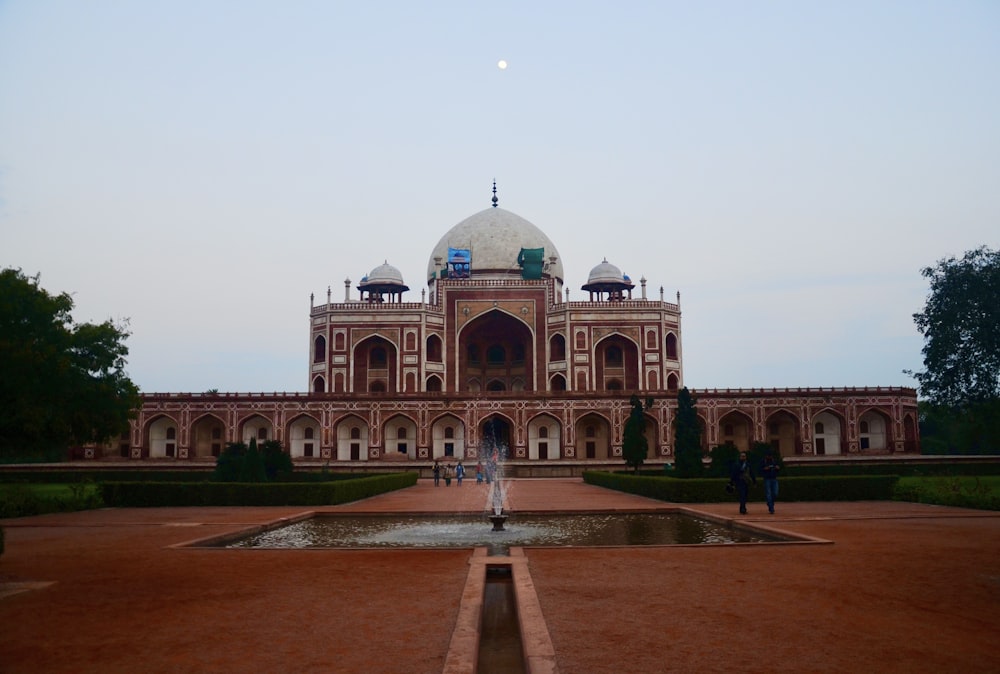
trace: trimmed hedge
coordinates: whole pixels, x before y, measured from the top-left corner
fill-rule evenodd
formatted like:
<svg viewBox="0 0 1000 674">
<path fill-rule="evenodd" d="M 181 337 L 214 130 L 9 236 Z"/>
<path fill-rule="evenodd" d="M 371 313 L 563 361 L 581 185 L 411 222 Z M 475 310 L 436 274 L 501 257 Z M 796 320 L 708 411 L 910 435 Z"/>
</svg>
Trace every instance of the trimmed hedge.
<svg viewBox="0 0 1000 674">
<path fill-rule="evenodd" d="M 68 484 L 80 482 L 202 482 L 211 481 L 214 472 L 210 469 L 185 471 L 169 470 L 88 470 L 72 471 L 64 470 L 48 470 L 32 471 L 26 470 L 8 471 L 0 470 L 0 483 L 59 483 Z M 359 473 L 300 470 L 280 477 L 279 482 L 329 482 L 358 479 Z M 382 473 L 366 473 L 366 477 L 384 474 Z"/>
<path fill-rule="evenodd" d="M 201 482 L 209 480 L 212 475 L 212 470 L 172 471 L 146 470 L 113 470 L 42 470 L 34 471 L 24 470 L 8 471 L 0 470 L 0 483 L 65 483 L 113 481 L 117 480 L 143 482 Z"/>
<path fill-rule="evenodd" d="M 979 477 L 967 478 L 957 478 L 937 477 L 935 478 L 902 478 L 896 486 L 893 497 L 896 500 L 956 507 L 990 510 L 1000 510 L 1000 493 L 995 493 L 996 484 L 1000 479 L 993 477 L 980 482 Z"/>
<path fill-rule="evenodd" d="M 679 479 L 670 477 L 634 475 L 597 471 L 588 471 L 583 474 L 584 482 L 664 501 L 683 503 L 703 503 L 736 501 L 735 495 L 725 492 L 728 479 L 712 478 Z M 894 475 L 882 476 L 854 476 L 798 477 L 779 479 L 779 499 L 783 501 L 835 501 L 890 500 L 893 496 L 894 487 L 899 478 Z M 763 499 L 763 480 L 758 478 L 757 485 L 750 488 L 750 496 L 757 494 L 756 498 Z"/>
<path fill-rule="evenodd" d="M 415 485 L 418 473 L 408 472 L 361 477 L 351 480 L 316 483 L 248 483 L 198 482 L 104 482 L 99 485 L 104 502 L 107 506 L 116 507 L 256 506 L 316 506 L 341 504 Z"/>
</svg>

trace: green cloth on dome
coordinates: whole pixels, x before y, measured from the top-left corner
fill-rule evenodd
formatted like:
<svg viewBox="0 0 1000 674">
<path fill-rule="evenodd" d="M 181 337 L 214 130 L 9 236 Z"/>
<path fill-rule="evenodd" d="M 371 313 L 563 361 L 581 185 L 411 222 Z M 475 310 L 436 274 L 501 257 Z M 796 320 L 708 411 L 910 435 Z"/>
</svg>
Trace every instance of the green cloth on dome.
<svg viewBox="0 0 1000 674">
<path fill-rule="evenodd" d="M 522 268 L 521 275 L 523 279 L 540 279 L 542 276 L 542 272 L 544 261 L 544 248 L 521 248 L 517 261 Z"/>
</svg>

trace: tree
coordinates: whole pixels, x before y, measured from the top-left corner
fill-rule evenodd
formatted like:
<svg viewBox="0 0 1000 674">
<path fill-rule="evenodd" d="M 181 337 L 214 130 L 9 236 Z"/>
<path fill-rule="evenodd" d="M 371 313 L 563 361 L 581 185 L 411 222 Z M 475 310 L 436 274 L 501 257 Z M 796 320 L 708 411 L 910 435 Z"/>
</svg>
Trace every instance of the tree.
<svg viewBox="0 0 1000 674">
<path fill-rule="evenodd" d="M 938 261 L 937 266 L 924 268 L 921 273 L 930 281 L 930 291 L 923 311 L 913 316 L 918 329 L 925 338 L 923 350 L 924 372 L 907 372 L 918 380 L 921 395 L 920 422 L 923 451 L 929 453 L 981 454 L 1000 452 L 1000 309 L 1000 253 L 984 246 L 965 253 L 961 260 L 953 257 Z"/>
<path fill-rule="evenodd" d="M 267 480 L 263 457 L 259 449 L 255 438 L 251 438 L 248 448 L 242 458 L 238 479 L 239 482 L 248 483 L 253 483 L 266 482 Z"/>
<path fill-rule="evenodd" d="M 919 331 L 925 338 L 923 353 L 925 371 L 912 374 L 918 382 L 922 396 L 933 404 L 959 411 L 1000 399 L 1000 253 L 984 246 L 968 252 L 960 259 L 953 257 L 941 260 L 935 266 L 923 269 L 921 274 L 930 281 L 930 292 L 923 311 L 912 316 Z"/>
<path fill-rule="evenodd" d="M 631 411 L 623 429 L 623 457 L 627 465 L 634 468 L 636 474 L 648 455 L 648 443 L 644 434 L 646 422 L 644 412 L 652 407 L 653 401 L 652 397 L 647 398 L 644 405 L 638 396 L 633 394 L 630 399 Z"/>
<path fill-rule="evenodd" d="M 270 481 L 279 480 L 288 476 L 293 472 L 294 466 L 289 453 L 284 450 L 280 442 L 276 440 L 265 440 L 260 446 L 266 478 Z"/>
<path fill-rule="evenodd" d="M 244 457 L 247 452 L 247 445 L 242 442 L 229 442 L 217 458 L 216 465 L 212 478 L 213 480 L 223 482 L 238 482 Z"/>
<path fill-rule="evenodd" d="M 75 324 L 72 319 L 73 300 L 69 294 L 51 295 L 39 286 L 39 276 L 27 277 L 18 269 L 2 269 L 0 273 L 0 433 L 0 460 L 65 456 L 65 450 L 71 445 L 105 441 L 127 430 L 129 419 L 140 404 L 138 389 L 125 374 L 126 340 L 129 335 L 124 325 L 112 322 Z"/>
<path fill-rule="evenodd" d="M 701 437 L 701 430 L 695 406 L 696 401 L 685 386 L 678 393 L 678 403 L 677 416 L 675 422 L 675 440 L 674 445 L 676 474 L 680 477 L 697 477 L 702 475 L 703 471 Z"/>
</svg>

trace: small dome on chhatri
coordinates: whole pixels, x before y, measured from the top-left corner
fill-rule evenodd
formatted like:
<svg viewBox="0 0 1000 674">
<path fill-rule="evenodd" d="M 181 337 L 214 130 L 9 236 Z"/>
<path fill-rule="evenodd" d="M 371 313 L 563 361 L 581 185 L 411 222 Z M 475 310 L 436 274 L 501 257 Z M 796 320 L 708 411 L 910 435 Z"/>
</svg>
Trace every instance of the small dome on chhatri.
<svg viewBox="0 0 1000 674">
<path fill-rule="evenodd" d="M 404 284 L 403 278 L 399 269 L 387 263 L 387 261 L 372 270 L 362 281 L 362 283 L 395 284 Z"/>
<path fill-rule="evenodd" d="M 630 280 L 621 271 L 618 267 L 608 262 L 606 257 L 602 262 L 593 268 L 590 272 L 588 279 L 587 285 L 599 284 L 622 284 L 631 285 Z M 586 285 L 582 289 L 587 289 Z"/>
</svg>

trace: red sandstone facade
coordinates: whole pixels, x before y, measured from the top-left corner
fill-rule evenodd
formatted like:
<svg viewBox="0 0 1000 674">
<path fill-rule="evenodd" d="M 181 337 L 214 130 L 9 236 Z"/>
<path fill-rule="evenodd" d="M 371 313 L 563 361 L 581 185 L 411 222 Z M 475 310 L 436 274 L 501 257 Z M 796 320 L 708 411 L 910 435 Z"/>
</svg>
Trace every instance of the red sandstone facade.
<svg viewBox="0 0 1000 674">
<path fill-rule="evenodd" d="M 228 442 L 277 438 L 297 462 L 425 462 L 435 459 L 472 461 L 495 446 L 506 448 L 511 460 L 543 465 L 613 461 L 621 458 L 622 436 L 631 394 L 654 398 L 646 429 L 651 461 L 671 461 L 677 390 L 683 386 L 680 303 L 646 299 L 646 281 L 642 278 L 641 299 L 632 299 L 634 283 L 606 261 L 594 268 L 588 281 L 589 301 L 569 301 L 562 294 L 562 266 L 553 244 L 540 230 L 512 213 L 494 208 L 476 214 L 448 232 L 432 254 L 422 302 L 402 302 L 406 287 L 397 269 L 385 263 L 359 283 L 360 299 L 352 299 L 348 280 L 343 301 L 311 306 L 307 394 L 146 394 L 127 441 L 104 455 L 120 453 L 135 459 L 213 459 Z M 909 388 L 866 387 L 827 389 L 692 390 L 703 425 L 705 449 L 729 442 L 744 450 L 754 442 L 770 442 L 784 455 L 876 454 L 919 451 L 916 391 Z M 471 256 L 471 265 L 453 264 L 456 252 Z"/>
</svg>

